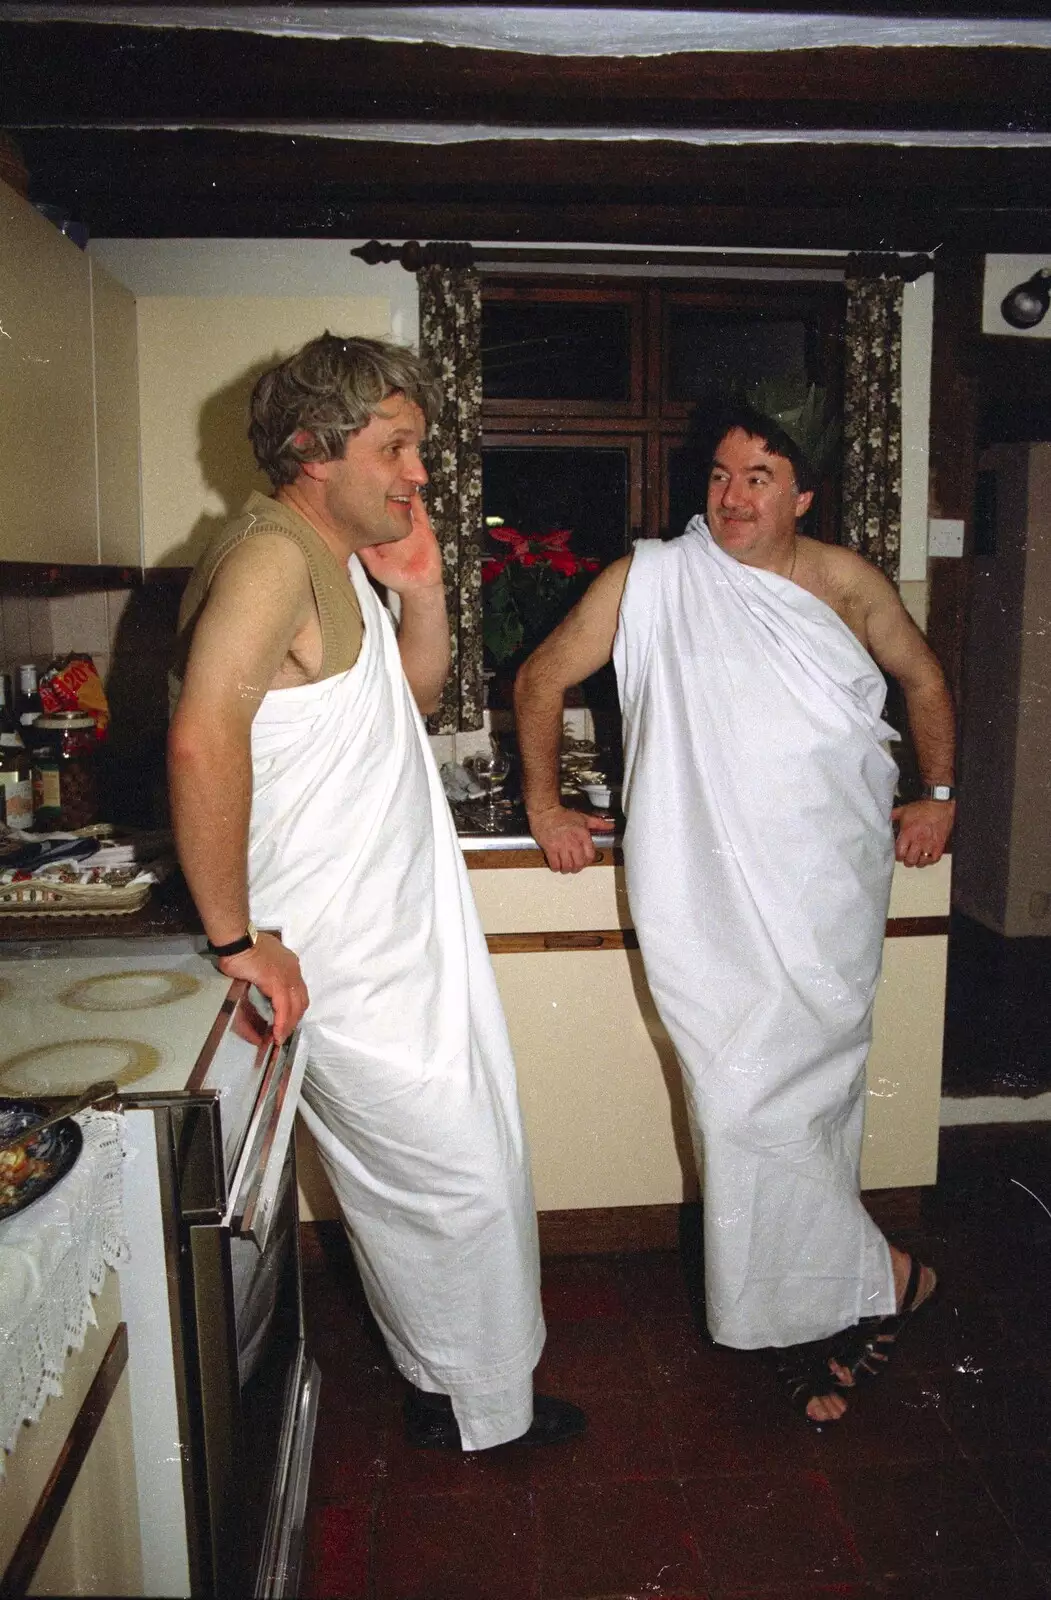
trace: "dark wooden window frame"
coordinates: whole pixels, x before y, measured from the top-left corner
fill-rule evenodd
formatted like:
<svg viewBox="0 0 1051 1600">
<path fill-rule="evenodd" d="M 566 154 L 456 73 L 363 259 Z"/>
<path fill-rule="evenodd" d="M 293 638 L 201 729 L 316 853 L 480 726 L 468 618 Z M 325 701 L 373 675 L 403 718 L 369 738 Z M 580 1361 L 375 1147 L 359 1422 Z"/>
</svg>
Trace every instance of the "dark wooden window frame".
<svg viewBox="0 0 1051 1600">
<path fill-rule="evenodd" d="M 526 274 L 509 282 L 505 274 L 482 276 L 483 302 L 622 304 L 633 308 L 631 398 L 626 402 L 483 400 L 484 447 L 518 446 L 631 447 L 630 537 L 654 537 L 681 532 L 667 527 L 668 507 L 667 461 L 670 450 L 686 442 L 692 404 L 667 400 L 664 351 L 669 310 L 676 305 L 704 306 L 716 311 L 776 311 L 779 316 L 800 317 L 813 329 L 811 351 L 815 379 L 824 386 L 837 413 L 842 401 L 842 343 L 847 292 L 839 282 L 681 279 L 662 276 L 631 278 L 576 278 Z M 817 493 L 810 532 L 832 543 L 838 538 L 840 482 L 838 472 L 825 478 Z"/>
</svg>

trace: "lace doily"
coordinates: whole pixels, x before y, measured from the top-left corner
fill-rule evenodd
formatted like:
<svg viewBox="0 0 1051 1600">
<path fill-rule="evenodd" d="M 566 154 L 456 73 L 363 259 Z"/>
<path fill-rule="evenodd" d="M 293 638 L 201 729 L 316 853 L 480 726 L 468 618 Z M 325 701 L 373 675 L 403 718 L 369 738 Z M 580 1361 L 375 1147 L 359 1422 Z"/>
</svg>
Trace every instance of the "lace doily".
<svg viewBox="0 0 1051 1600">
<path fill-rule="evenodd" d="M 122 1180 L 124 1117 L 117 1113 L 89 1111 L 76 1118 L 83 1132 L 83 1149 L 72 1170 L 44 1197 L 0 1225 L 0 1478 L 4 1472 L 4 1455 L 15 1447 L 22 1423 L 37 1421 L 49 1396 L 62 1394 L 61 1377 L 69 1350 L 81 1350 L 88 1327 L 97 1324 L 91 1297 L 101 1290 L 109 1267 L 118 1267 L 130 1257 L 123 1215 Z"/>
</svg>

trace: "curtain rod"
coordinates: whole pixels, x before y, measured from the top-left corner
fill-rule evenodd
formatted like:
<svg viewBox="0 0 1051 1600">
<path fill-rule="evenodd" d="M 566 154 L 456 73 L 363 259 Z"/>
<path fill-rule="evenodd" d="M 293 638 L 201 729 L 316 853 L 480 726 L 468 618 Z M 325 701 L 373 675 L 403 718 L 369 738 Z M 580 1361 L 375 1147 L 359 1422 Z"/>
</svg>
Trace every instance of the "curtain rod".
<svg viewBox="0 0 1051 1600">
<path fill-rule="evenodd" d="M 423 245 L 413 239 L 399 246 L 372 240 L 350 252 L 370 265 L 398 262 L 411 273 L 427 266 L 465 267 L 525 263 L 593 266 L 597 265 L 759 267 L 841 270 L 850 276 L 872 278 L 893 276 L 912 283 L 935 268 L 933 257 L 923 254 L 902 257 L 892 253 L 852 252 L 817 255 L 795 255 L 782 253 L 672 252 L 656 247 L 651 250 L 568 251 L 539 247 L 487 247 L 466 242 L 436 241 Z"/>
</svg>

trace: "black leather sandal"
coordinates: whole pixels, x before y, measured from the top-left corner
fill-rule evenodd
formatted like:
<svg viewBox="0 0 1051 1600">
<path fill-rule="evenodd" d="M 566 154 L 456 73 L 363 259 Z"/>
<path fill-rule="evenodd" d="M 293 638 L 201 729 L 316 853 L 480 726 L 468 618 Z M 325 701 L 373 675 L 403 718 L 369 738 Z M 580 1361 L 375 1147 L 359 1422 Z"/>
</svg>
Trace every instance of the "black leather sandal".
<svg viewBox="0 0 1051 1600">
<path fill-rule="evenodd" d="M 937 1278 L 929 1291 L 921 1300 L 917 1300 L 922 1279 L 923 1264 L 910 1256 L 910 1270 L 900 1310 L 893 1315 L 863 1319 L 833 1340 L 830 1355 L 837 1365 L 849 1372 L 851 1382 L 835 1379 L 835 1386 L 840 1394 L 872 1382 L 882 1375 L 889 1364 L 903 1328 L 922 1309 L 930 1304 L 936 1294 Z"/>
<path fill-rule="evenodd" d="M 836 1395 L 842 1398 L 844 1388 L 836 1379 L 828 1365 L 834 1340 L 827 1338 L 817 1341 L 773 1350 L 775 1375 L 785 1394 L 791 1408 L 800 1415 L 810 1426 L 819 1428 L 842 1419 L 820 1419 L 810 1416 L 807 1407 L 812 1400 Z"/>
</svg>

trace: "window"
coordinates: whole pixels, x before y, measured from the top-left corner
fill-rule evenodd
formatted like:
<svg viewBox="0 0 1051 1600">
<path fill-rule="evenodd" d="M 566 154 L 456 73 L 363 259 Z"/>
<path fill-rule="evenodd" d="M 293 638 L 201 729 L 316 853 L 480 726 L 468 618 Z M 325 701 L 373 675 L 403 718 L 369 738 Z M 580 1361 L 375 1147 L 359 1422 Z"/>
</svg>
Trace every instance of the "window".
<svg viewBox="0 0 1051 1600">
<path fill-rule="evenodd" d="M 707 459 L 702 430 L 715 400 L 732 387 L 791 381 L 802 391 L 816 383 L 839 409 L 845 292 L 841 283 L 598 279 L 512 279 L 496 274 L 483 283 L 482 340 L 483 402 L 483 512 L 490 527 L 500 523 L 532 536 L 569 529 L 571 550 L 604 565 L 628 551 L 637 537 L 674 537 L 706 504 Z M 808 530 L 833 543 L 838 535 L 838 478 L 820 485 Z M 566 585 L 566 608 L 577 599 L 583 584 Z M 490 555 L 506 554 L 507 545 L 492 541 Z M 528 638 L 516 653 L 516 660 L 538 641 Z"/>
<path fill-rule="evenodd" d="M 839 405 L 844 290 L 840 284 L 746 282 L 690 284 L 669 278 L 650 282 L 493 279 L 483 285 L 482 345 L 484 446 L 483 485 L 487 513 L 515 523 L 573 515 L 590 550 L 625 552 L 635 536 L 675 536 L 693 511 L 703 510 L 705 473 L 693 441 L 714 398 L 735 383 L 747 387 L 771 379 L 823 386 L 832 405 Z M 837 531 L 835 484 L 824 485 L 813 532 L 834 543 Z M 585 469 L 589 454 L 600 458 Z"/>
</svg>

